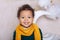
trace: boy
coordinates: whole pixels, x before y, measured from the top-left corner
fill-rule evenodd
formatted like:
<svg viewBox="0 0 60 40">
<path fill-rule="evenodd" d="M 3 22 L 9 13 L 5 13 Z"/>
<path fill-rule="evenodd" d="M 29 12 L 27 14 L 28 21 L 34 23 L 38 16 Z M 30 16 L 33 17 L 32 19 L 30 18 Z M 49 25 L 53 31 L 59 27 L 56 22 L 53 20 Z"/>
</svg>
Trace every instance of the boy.
<svg viewBox="0 0 60 40">
<path fill-rule="evenodd" d="M 18 16 L 19 24 L 16 29 L 14 33 L 13 40 L 42 40 L 42 37 L 41 32 L 36 24 L 33 23 L 34 15 L 34 9 L 32 8 L 27 4 L 24 5 L 18 9 L 17 18 Z"/>
</svg>

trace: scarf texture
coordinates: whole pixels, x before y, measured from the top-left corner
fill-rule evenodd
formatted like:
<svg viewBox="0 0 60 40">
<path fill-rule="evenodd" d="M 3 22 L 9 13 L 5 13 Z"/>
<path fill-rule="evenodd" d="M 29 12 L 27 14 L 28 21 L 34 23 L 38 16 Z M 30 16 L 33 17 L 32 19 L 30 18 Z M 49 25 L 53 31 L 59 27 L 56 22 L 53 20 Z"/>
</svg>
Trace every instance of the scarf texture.
<svg viewBox="0 0 60 40">
<path fill-rule="evenodd" d="M 33 31 L 34 32 L 34 36 L 35 40 L 41 40 L 41 35 L 39 29 L 37 25 L 33 23 L 31 26 L 26 29 L 20 25 L 17 26 L 16 31 L 16 36 L 15 40 L 21 40 L 21 35 L 28 36 L 32 35 Z"/>
</svg>

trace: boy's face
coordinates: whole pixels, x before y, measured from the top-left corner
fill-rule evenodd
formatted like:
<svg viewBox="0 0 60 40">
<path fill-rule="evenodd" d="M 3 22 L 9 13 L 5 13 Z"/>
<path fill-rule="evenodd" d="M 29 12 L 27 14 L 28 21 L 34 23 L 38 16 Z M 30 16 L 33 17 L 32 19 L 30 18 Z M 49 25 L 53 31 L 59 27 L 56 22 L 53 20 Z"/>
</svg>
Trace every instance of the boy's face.
<svg viewBox="0 0 60 40">
<path fill-rule="evenodd" d="M 34 19 L 31 11 L 29 10 L 24 10 L 20 12 L 20 17 L 19 18 L 20 24 L 27 28 L 28 27 L 33 23 L 33 19 Z"/>
</svg>

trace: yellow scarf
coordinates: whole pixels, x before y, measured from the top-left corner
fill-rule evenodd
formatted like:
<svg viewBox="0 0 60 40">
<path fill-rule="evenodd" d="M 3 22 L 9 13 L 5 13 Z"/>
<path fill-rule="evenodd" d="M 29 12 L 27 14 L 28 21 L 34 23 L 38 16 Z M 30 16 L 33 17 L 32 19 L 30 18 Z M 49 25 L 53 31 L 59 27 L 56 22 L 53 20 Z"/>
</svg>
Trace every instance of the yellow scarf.
<svg viewBox="0 0 60 40">
<path fill-rule="evenodd" d="M 23 29 L 25 28 L 20 25 L 17 26 L 16 31 L 16 36 L 15 40 L 21 40 L 21 35 L 28 36 L 32 35 L 33 31 L 34 33 L 35 40 L 41 40 L 41 36 L 38 26 L 36 24 L 32 24 L 31 26 L 26 29 Z"/>
</svg>

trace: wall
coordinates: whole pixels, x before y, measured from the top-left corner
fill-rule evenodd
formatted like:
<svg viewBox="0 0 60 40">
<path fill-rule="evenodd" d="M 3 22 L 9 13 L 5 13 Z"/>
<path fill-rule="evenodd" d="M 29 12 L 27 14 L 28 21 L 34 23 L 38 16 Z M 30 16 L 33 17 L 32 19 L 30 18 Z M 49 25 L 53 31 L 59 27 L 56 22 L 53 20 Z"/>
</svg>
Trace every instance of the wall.
<svg viewBox="0 0 60 40">
<path fill-rule="evenodd" d="M 0 40 L 12 40 L 13 36 L 12 38 L 13 34 L 13 32 L 15 29 L 18 23 L 18 20 L 16 14 L 17 16 L 17 11 L 18 7 L 24 4 L 28 3 L 29 4 L 34 8 L 36 7 L 36 5 L 37 1 L 35 0 L 36 1 L 32 0 L 34 1 L 30 0 L 32 1 L 27 0 L 29 1 L 23 0 L 18 1 L 20 0 L 0 0 Z M 33 5 L 32 6 L 32 4 L 33 4 Z"/>
</svg>

